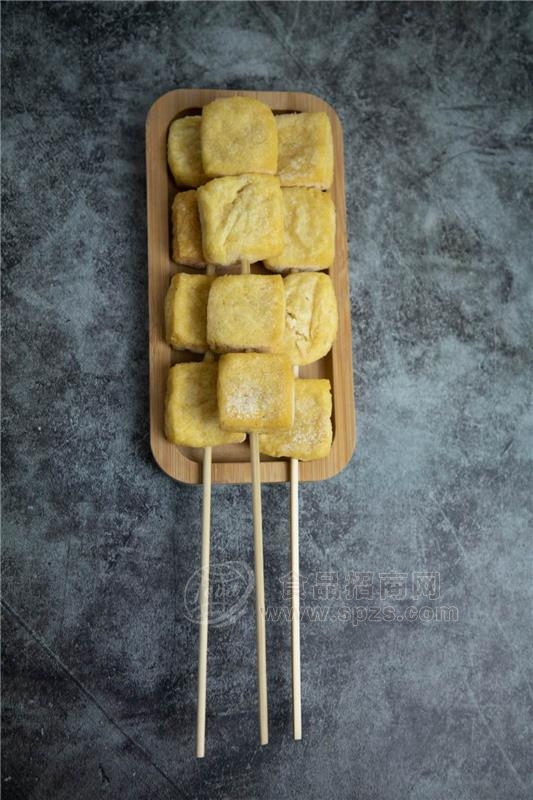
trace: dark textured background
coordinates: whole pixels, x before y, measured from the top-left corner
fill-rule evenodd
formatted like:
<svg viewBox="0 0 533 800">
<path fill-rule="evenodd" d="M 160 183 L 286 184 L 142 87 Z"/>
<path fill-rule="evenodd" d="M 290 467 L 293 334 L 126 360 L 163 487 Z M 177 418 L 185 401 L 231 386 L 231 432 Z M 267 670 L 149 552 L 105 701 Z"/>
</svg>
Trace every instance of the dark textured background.
<svg viewBox="0 0 533 800">
<path fill-rule="evenodd" d="M 299 3 L 7 4 L 2 7 L 3 111 L 4 607 L 4 798 L 45 799 L 265 798 L 447 800 L 532 797 L 531 585 L 533 419 L 531 409 L 532 369 L 533 6 L 526 4 L 387 4 Z M 307 622 L 302 631 L 304 741 L 293 743 L 290 730 L 289 630 L 287 624 L 268 624 L 271 745 L 261 750 L 257 741 L 253 600 L 239 621 L 210 633 L 207 759 L 193 758 L 198 628 L 184 617 L 183 586 L 199 563 L 200 489 L 174 483 L 157 469 L 149 450 L 147 410 L 147 305 L 144 122 L 151 103 L 168 89 L 192 86 L 313 91 L 334 105 L 344 125 L 359 450 L 344 473 L 322 484 L 302 486 L 302 573 L 372 571 L 379 606 L 379 572 L 439 570 L 442 604 L 458 608 L 459 622 L 370 623 Z M 214 490 L 213 560 L 252 563 L 250 487 L 225 487 Z M 268 602 L 278 603 L 287 563 L 287 489 L 272 485 L 263 489 Z"/>
</svg>

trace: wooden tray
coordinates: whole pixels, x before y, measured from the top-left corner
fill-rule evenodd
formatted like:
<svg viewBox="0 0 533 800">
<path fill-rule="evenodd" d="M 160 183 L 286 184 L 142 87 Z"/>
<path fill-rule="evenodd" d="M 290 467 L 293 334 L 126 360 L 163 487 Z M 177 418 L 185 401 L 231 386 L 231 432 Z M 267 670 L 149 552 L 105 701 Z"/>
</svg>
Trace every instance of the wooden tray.
<svg viewBox="0 0 533 800">
<path fill-rule="evenodd" d="M 164 437 L 164 403 L 167 374 L 170 366 L 177 361 L 195 359 L 194 354 L 174 352 L 166 343 L 164 337 L 164 298 L 172 275 L 178 271 L 194 271 L 174 264 L 170 257 L 170 206 L 177 189 L 167 165 L 166 143 L 169 124 L 177 117 L 199 113 L 204 105 L 219 96 L 250 95 L 269 105 L 274 112 L 326 111 L 332 124 L 335 161 L 334 183 L 331 190 L 337 214 L 335 263 L 330 272 L 335 289 L 339 308 L 339 327 L 337 339 L 330 353 L 318 362 L 301 368 L 300 377 L 327 377 L 331 380 L 333 399 L 333 446 L 327 458 L 299 464 L 300 481 L 322 480 L 339 472 L 349 462 L 355 446 L 355 415 L 352 367 L 351 328 L 348 275 L 342 128 L 337 114 L 327 103 L 315 96 L 303 93 L 257 92 L 196 89 L 178 89 L 165 94 L 155 102 L 148 113 L 146 132 L 149 301 L 150 416 L 151 447 L 156 463 L 171 477 L 187 483 L 202 483 L 201 465 L 203 450 L 174 446 Z M 212 483 L 250 483 L 251 479 L 248 443 L 213 448 Z M 289 482 L 289 460 L 261 457 L 261 481 L 266 482 Z M 260 272 L 265 270 L 253 266 L 253 271 Z M 218 274 L 232 270 L 218 269 Z"/>
</svg>

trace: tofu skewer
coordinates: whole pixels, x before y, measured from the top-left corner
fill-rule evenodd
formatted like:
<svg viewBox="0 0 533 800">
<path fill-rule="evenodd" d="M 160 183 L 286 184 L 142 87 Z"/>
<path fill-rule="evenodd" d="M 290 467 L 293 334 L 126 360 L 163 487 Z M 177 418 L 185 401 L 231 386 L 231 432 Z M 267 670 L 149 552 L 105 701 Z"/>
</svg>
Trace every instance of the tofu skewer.
<svg viewBox="0 0 533 800">
<path fill-rule="evenodd" d="M 177 349 L 205 353 L 203 361 L 181 362 L 171 367 L 168 375 L 165 408 L 165 433 L 170 442 L 178 446 L 201 448 L 203 452 L 202 478 L 203 484 L 201 558 L 199 601 L 198 707 L 197 716 L 196 755 L 201 758 L 205 755 L 206 706 L 209 605 L 209 585 L 212 448 L 219 445 L 241 443 L 246 439 L 246 432 L 223 430 L 220 425 L 217 396 L 218 365 L 209 349 L 206 332 L 207 296 L 214 278 L 212 266 L 209 275 L 193 275 L 179 273 L 173 277 L 165 299 L 165 337 L 168 344 Z"/>
<path fill-rule="evenodd" d="M 245 433 L 235 437 L 229 436 L 219 429 L 216 403 L 216 390 L 217 366 L 208 345 L 206 333 L 206 311 L 208 294 L 215 277 L 215 265 L 207 265 L 206 275 L 192 275 L 185 273 L 178 273 L 173 277 L 165 299 L 165 316 L 166 340 L 169 345 L 177 349 L 205 353 L 203 361 L 176 365 L 170 371 L 167 395 L 166 424 L 166 436 L 176 444 L 203 448 L 202 479 L 203 488 L 202 511 L 201 558 L 199 598 L 199 629 L 197 715 L 196 736 L 196 755 L 200 758 L 205 755 L 209 597 L 212 447 L 226 441 L 244 441 Z M 175 201 L 174 206 L 181 207 Z"/>
<path fill-rule="evenodd" d="M 197 718 L 196 741 L 196 756 L 202 759 L 205 755 L 206 707 L 207 685 L 208 629 L 209 605 L 210 538 L 211 511 L 212 461 L 212 447 L 208 446 L 204 448 L 202 471 L 202 482 L 203 486 L 202 509 L 201 560 L 200 605 L 200 619 L 199 642 Z M 206 271 L 207 275 L 215 275 L 215 265 L 208 265 Z M 212 361 L 214 357 L 211 351 L 207 351 L 204 357 L 204 361 Z"/>
<path fill-rule="evenodd" d="M 268 745 L 268 701 L 266 655 L 265 600 L 262 514 L 259 440 L 257 432 L 249 432 L 250 444 L 252 480 L 252 501 L 254 532 L 254 565 L 256 589 L 255 596 L 256 618 L 257 666 L 259 705 L 259 718 L 260 740 L 261 745 Z M 242 274 L 250 274 L 250 262 L 243 259 L 241 263 Z"/>
<path fill-rule="evenodd" d="M 218 288 L 213 290 L 208 303 L 207 335 L 213 350 L 222 352 L 218 384 L 219 406 L 226 374 L 230 399 L 232 390 L 239 402 L 219 408 L 221 427 L 234 431 L 239 414 L 249 435 L 252 482 L 252 499 L 254 530 L 254 559 L 256 590 L 256 624 L 260 743 L 268 744 L 268 712 L 263 545 L 259 440 L 260 421 L 251 419 L 250 397 L 244 392 L 239 376 L 232 373 L 232 366 L 239 363 L 238 355 L 251 359 L 260 374 L 254 356 L 268 360 L 267 353 L 277 360 L 271 351 L 280 346 L 283 329 L 284 300 L 282 287 L 279 281 L 279 304 L 269 302 L 269 316 L 263 317 L 264 307 L 254 320 L 252 295 L 257 302 L 260 283 L 264 288 L 267 281 L 266 275 L 258 283 L 250 273 L 250 263 L 281 253 L 283 246 L 283 199 L 279 179 L 275 174 L 277 165 L 277 135 L 274 117 L 269 107 L 263 107 L 264 121 L 260 122 L 257 104 L 244 102 L 240 98 L 237 103 L 226 101 L 214 102 L 204 107 L 202 117 L 202 159 L 207 173 L 218 176 L 198 189 L 198 204 L 202 233 L 202 248 L 207 261 L 227 266 L 240 262 L 242 276 L 247 276 L 243 320 L 244 336 L 237 335 L 234 315 L 230 319 L 230 329 L 224 324 L 228 317 L 227 308 L 231 307 L 226 291 L 235 280 L 220 278 Z M 254 130 L 259 125 L 261 135 L 256 137 L 265 160 L 261 168 L 257 154 L 253 159 L 254 172 L 246 173 L 246 166 L 240 159 L 250 144 L 249 125 L 242 125 L 241 112 L 252 121 Z M 277 397 L 270 397 L 278 418 L 274 414 L 265 430 L 283 429 L 293 424 L 294 403 L 290 411 L 290 422 L 275 408 L 280 404 Z M 278 368 L 281 383 L 286 382 L 288 394 L 294 396 L 294 382 L 288 356 Z M 219 121 L 222 117 L 225 132 L 230 135 L 229 151 L 222 147 Z M 234 147 L 236 133 L 244 135 L 243 147 Z M 277 316 L 279 319 L 279 342 L 273 342 Z M 257 388 L 252 382 L 250 387 L 252 395 Z M 268 281 L 274 294 L 274 282 Z M 233 155 L 238 155 L 237 164 L 233 160 Z M 290 381 L 284 373 L 286 367 Z"/>
</svg>

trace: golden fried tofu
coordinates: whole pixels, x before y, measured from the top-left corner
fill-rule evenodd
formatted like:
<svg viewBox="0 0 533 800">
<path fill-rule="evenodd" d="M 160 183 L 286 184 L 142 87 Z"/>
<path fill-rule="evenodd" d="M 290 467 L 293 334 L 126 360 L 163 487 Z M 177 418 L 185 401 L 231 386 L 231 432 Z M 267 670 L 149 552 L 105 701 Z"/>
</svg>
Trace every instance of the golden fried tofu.
<svg viewBox="0 0 533 800">
<path fill-rule="evenodd" d="M 218 99 L 204 106 L 202 114 L 201 137 L 201 146 L 203 169 L 208 176 L 215 177 L 247 173 L 276 174 L 278 154 L 278 134 L 274 115 L 269 107 L 256 99 L 236 96 Z"/>
<path fill-rule="evenodd" d="M 207 339 L 210 349 L 216 352 L 230 352 L 249 350 L 263 352 L 278 352 L 282 349 L 285 324 L 285 296 L 283 279 L 278 275 L 266 275 L 249 274 L 245 275 L 226 275 L 215 279 L 210 291 L 207 312 Z"/>
<path fill-rule="evenodd" d="M 292 427 L 294 419 L 294 379 L 290 362 L 287 356 L 267 353 L 227 353 L 219 359 L 218 398 L 220 425 L 227 430 L 245 430 L 249 432 L 263 432 L 275 430 L 284 430 Z"/>
<path fill-rule="evenodd" d="M 165 299 L 165 316 L 166 338 L 167 343 L 176 349 L 184 349 L 196 352 L 206 352 L 208 348 L 206 332 L 208 294 L 215 277 L 204 275 L 193 275 L 185 273 L 178 273 L 173 277 Z"/>
<path fill-rule="evenodd" d="M 202 247 L 202 236 L 196 190 L 190 190 L 176 194 L 171 208 L 172 230 L 172 259 L 177 263 L 199 268 L 203 268 L 206 264 Z"/>
<path fill-rule="evenodd" d="M 337 334 L 338 322 L 338 314 L 337 303 L 333 284 L 329 275 L 322 273 L 304 273 L 292 273 L 284 278 L 284 282 L 286 309 L 284 343 L 283 351 L 288 355 L 293 365 L 304 365 L 320 359 L 329 352 Z"/>
<path fill-rule="evenodd" d="M 279 179 L 274 176 L 249 174 L 245 175 L 214 179 L 197 190 L 198 202 L 201 223 L 203 252 L 208 262 L 227 266 L 243 259 L 254 262 L 270 257 L 279 256 L 283 248 L 283 202 Z"/>
<path fill-rule="evenodd" d="M 278 172 L 282 186 L 303 186 L 330 189 L 333 179 L 334 162 L 332 134 L 329 118 L 325 112 L 304 112 L 295 114 L 286 114 L 275 116 L 278 132 Z"/>
<path fill-rule="evenodd" d="M 165 422 L 165 433 L 168 440 L 177 445 L 196 447 L 203 447 L 242 442 L 245 438 L 245 433 L 234 431 L 230 432 L 220 429 L 217 405 L 217 387 L 218 363 L 205 362 L 180 363 L 170 368 L 167 383 Z"/>
<path fill-rule="evenodd" d="M 259 451 L 269 456 L 293 458 L 304 461 L 322 458 L 328 455 L 332 442 L 332 426 L 331 422 L 332 402 L 330 382 L 325 379 L 295 379 L 295 414 L 294 425 L 290 430 L 259 435 Z"/>
<path fill-rule="evenodd" d="M 302 270 L 315 271 L 327 269 L 333 265 L 335 253 L 335 208 L 330 193 L 311 188 L 292 187 L 282 189 L 284 216 L 284 244 L 281 253 L 264 259 L 264 266 L 273 271 L 282 271 L 293 268 Z"/>
<path fill-rule="evenodd" d="M 169 167 L 178 186 L 187 186 L 196 187 L 206 182 L 208 178 L 203 171 L 201 153 L 201 141 L 200 134 L 201 116 L 187 116 L 173 121 L 169 128 L 167 143 L 167 156 Z"/>
</svg>

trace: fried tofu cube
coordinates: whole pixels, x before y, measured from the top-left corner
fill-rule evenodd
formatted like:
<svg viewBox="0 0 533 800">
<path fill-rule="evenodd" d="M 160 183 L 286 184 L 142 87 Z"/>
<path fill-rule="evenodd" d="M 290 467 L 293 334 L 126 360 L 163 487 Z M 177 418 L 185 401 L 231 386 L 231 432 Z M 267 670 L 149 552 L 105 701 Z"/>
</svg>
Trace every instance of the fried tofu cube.
<svg viewBox="0 0 533 800">
<path fill-rule="evenodd" d="M 293 268 L 302 270 L 315 271 L 327 269 L 333 265 L 335 253 L 335 208 L 330 193 L 311 188 L 292 187 L 282 189 L 284 216 L 284 244 L 281 253 L 264 259 L 264 266 L 273 271 L 282 271 Z"/>
<path fill-rule="evenodd" d="M 193 447 L 204 447 L 243 442 L 245 438 L 245 433 L 236 431 L 229 432 L 220 428 L 217 404 L 217 387 L 218 363 L 205 362 L 180 363 L 170 368 L 167 383 L 165 422 L 165 433 L 168 440 L 174 444 Z"/>
<path fill-rule="evenodd" d="M 244 97 L 219 98 L 204 106 L 202 114 L 201 137 L 201 146 L 203 169 L 208 176 L 215 177 L 248 173 L 277 174 L 278 134 L 274 115 L 267 105 L 255 99 Z"/>
<path fill-rule="evenodd" d="M 333 179 L 334 163 L 332 134 L 330 120 L 325 112 L 304 112 L 295 114 L 286 114 L 275 116 L 278 132 L 278 172 L 282 186 L 303 186 L 330 189 Z"/>
<path fill-rule="evenodd" d="M 249 432 L 265 432 L 275 430 L 285 430 L 292 427 L 294 420 L 294 379 L 289 359 L 284 355 L 261 353 L 229 353 L 221 356 L 219 361 L 218 392 L 219 415 L 221 427 L 227 430 L 245 430 Z"/>
<path fill-rule="evenodd" d="M 167 156 L 169 167 L 178 186 L 187 186 L 196 187 L 206 182 L 208 179 L 203 170 L 201 154 L 201 139 L 200 135 L 201 121 L 201 116 L 187 116 L 173 121 L 170 125 L 167 140 Z"/>
<path fill-rule="evenodd" d="M 207 311 L 207 340 L 211 350 L 222 353 L 249 350 L 263 352 L 281 352 L 285 326 L 285 296 L 283 279 L 278 275 L 250 275 L 226 275 L 215 279 L 210 290 Z"/>
<path fill-rule="evenodd" d="M 206 267 L 202 246 L 202 236 L 196 190 L 190 190 L 176 194 L 171 209 L 172 233 L 172 259 L 176 263 L 198 268 Z"/>
<path fill-rule="evenodd" d="M 253 263 L 265 258 L 279 256 L 283 248 L 283 202 L 279 179 L 273 176 L 249 174 L 233 177 L 225 177 L 212 180 L 197 190 L 202 233 L 203 252 L 208 262 L 227 266 L 244 259 Z"/>
<path fill-rule="evenodd" d="M 193 275 L 185 273 L 178 273 L 173 277 L 165 299 L 165 316 L 166 338 L 167 343 L 176 349 L 184 349 L 200 353 L 208 351 L 206 331 L 207 327 L 207 307 L 209 290 L 216 277 L 204 275 Z"/>
<path fill-rule="evenodd" d="M 304 273 L 292 273 L 284 278 L 286 311 L 285 318 L 284 351 L 290 357 L 292 365 L 303 365 L 311 363 L 321 358 L 329 352 L 337 334 L 338 322 L 338 310 L 334 287 L 329 275 L 322 273 Z"/>
<path fill-rule="evenodd" d="M 259 436 L 259 451 L 270 456 L 292 458 L 305 461 L 327 457 L 332 443 L 332 426 L 331 422 L 332 402 L 330 381 L 324 379 L 295 379 L 295 417 L 292 429 L 286 432 L 273 432 Z"/>
</svg>

